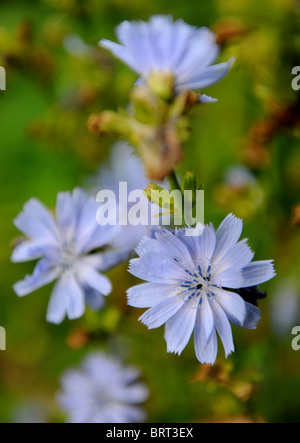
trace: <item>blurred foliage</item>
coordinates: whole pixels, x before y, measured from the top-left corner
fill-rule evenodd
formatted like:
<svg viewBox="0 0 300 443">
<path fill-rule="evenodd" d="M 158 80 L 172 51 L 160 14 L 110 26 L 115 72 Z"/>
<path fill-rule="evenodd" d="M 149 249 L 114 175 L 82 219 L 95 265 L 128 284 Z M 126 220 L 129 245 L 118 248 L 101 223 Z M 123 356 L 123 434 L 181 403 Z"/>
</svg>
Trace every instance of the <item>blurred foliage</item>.
<svg viewBox="0 0 300 443">
<path fill-rule="evenodd" d="M 300 295 L 299 260 L 300 151 L 299 147 L 300 93 L 291 88 L 291 67 L 300 64 L 300 6 L 298 0 L 267 0 L 262 3 L 254 0 L 214 0 L 209 2 L 169 0 L 142 2 L 135 0 L 72 0 L 6 1 L 1 2 L 0 33 L 0 65 L 5 67 L 7 74 L 7 91 L 0 91 L 1 244 L 0 255 L 1 270 L 0 285 L 1 298 L 0 323 L 7 332 L 7 351 L 0 351 L 0 421 L 64 421 L 54 402 L 62 370 L 78 363 L 89 350 L 101 348 L 121 355 L 125 361 L 139 366 L 152 394 L 145 406 L 150 422 L 216 421 L 249 422 L 299 421 L 300 403 L 300 353 L 291 349 L 291 335 L 279 336 L 272 333 L 269 307 L 273 292 L 282 278 L 293 277 Z M 217 225 L 230 210 L 244 218 L 244 237 L 248 237 L 256 259 L 274 258 L 277 277 L 263 286 L 269 296 L 259 302 L 263 317 L 256 332 L 233 328 L 236 352 L 225 361 L 220 345 L 218 362 L 214 367 L 200 366 L 195 357 L 191 342 L 180 357 L 167 354 L 162 329 L 149 331 L 137 320 L 142 311 L 126 306 L 125 290 L 137 281 L 126 272 L 126 263 L 108 272 L 115 286 L 105 309 L 97 313 L 88 310 L 82 319 L 57 326 L 46 323 L 45 314 L 50 292 L 49 286 L 19 300 L 11 285 L 32 270 L 32 263 L 14 265 L 10 264 L 11 241 L 18 233 L 11 222 L 29 198 L 33 196 L 54 207 L 57 192 L 80 185 L 97 170 L 102 159 L 107 157 L 112 139 L 101 139 L 87 130 L 87 120 L 91 114 L 126 106 L 131 88 L 136 79 L 135 74 L 96 46 L 102 37 L 114 39 L 114 27 L 124 19 L 146 19 L 154 13 L 169 13 L 197 26 L 205 25 L 214 29 L 223 48 L 221 59 L 236 56 L 236 63 L 227 77 L 209 89 L 209 94 L 220 99 L 217 103 L 194 108 L 191 137 L 184 150 L 184 160 L 177 170 L 183 174 L 188 170 L 195 173 L 205 192 L 205 220 Z M 226 168 L 242 164 L 247 166 L 256 179 L 255 189 L 232 189 L 223 181 Z"/>
</svg>

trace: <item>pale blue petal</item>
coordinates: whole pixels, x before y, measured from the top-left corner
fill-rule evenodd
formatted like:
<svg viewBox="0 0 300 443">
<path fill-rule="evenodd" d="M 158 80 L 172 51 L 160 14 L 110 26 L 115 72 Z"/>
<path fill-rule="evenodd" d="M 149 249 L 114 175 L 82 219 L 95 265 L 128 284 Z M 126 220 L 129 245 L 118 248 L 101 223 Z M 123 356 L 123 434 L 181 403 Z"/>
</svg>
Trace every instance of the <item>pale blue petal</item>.
<svg viewBox="0 0 300 443">
<path fill-rule="evenodd" d="M 92 196 L 86 200 L 77 217 L 77 223 L 75 233 L 75 242 L 76 252 L 81 252 L 85 250 L 86 246 L 91 239 L 91 235 L 92 235 L 96 227 L 98 226 L 96 216 L 98 207 L 99 207 L 96 201 Z"/>
<path fill-rule="evenodd" d="M 82 407 L 79 409 L 75 409 L 70 412 L 70 416 L 68 417 L 66 422 L 71 424 L 80 423 L 88 423 L 93 422 L 91 418 L 95 413 L 95 412 L 90 406 L 89 410 L 88 408 L 84 409 Z"/>
<path fill-rule="evenodd" d="M 169 67 L 173 72 L 178 73 L 182 62 L 183 61 L 190 43 L 196 36 L 198 30 L 194 27 L 187 24 L 181 20 L 176 20 L 173 24 L 169 18 L 168 33 L 168 39 L 164 56 L 168 59 L 168 64 L 164 66 Z"/>
<path fill-rule="evenodd" d="M 99 352 L 94 352 L 85 359 L 83 363 L 83 368 L 87 375 L 92 381 L 93 383 L 106 385 L 109 379 L 113 376 L 118 380 L 120 369 L 120 364 L 119 360 L 105 355 Z"/>
<path fill-rule="evenodd" d="M 144 423 L 146 419 L 146 415 L 145 411 L 141 408 L 140 408 L 133 406 L 128 406 L 127 404 L 126 409 L 126 411 L 124 415 L 124 422 L 129 423 Z"/>
<path fill-rule="evenodd" d="M 138 255 L 142 256 L 144 252 L 148 252 L 150 251 L 160 253 L 165 253 L 164 247 L 155 239 L 157 238 L 153 238 L 146 236 L 144 236 L 140 241 L 135 250 Z M 156 230 L 155 233 L 156 235 Z"/>
<path fill-rule="evenodd" d="M 240 326 L 247 329 L 256 329 L 258 321 L 260 320 L 260 309 L 253 305 L 247 302 L 245 302 L 246 312 L 245 318 L 243 324 L 239 325 Z"/>
<path fill-rule="evenodd" d="M 82 261 L 78 263 L 77 272 L 77 276 L 81 283 L 85 286 L 87 285 L 104 295 L 108 295 L 112 289 L 112 285 L 109 279 L 104 275 L 97 272 L 94 268 L 89 266 Z"/>
<path fill-rule="evenodd" d="M 70 320 L 76 319 L 80 317 L 84 314 L 85 310 L 85 299 L 84 292 L 81 286 L 80 286 L 72 273 L 65 273 L 61 278 L 61 285 L 62 289 L 66 294 L 66 309 L 67 315 Z"/>
<path fill-rule="evenodd" d="M 98 253 L 93 253 L 88 255 L 81 259 L 82 262 L 90 266 L 99 271 L 105 272 L 123 262 L 128 260 L 129 256 L 129 251 L 120 251 L 112 249 L 108 249 L 107 251 Z"/>
<path fill-rule="evenodd" d="M 210 304 L 211 304 L 207 296 L 205 294 L 202 298 L 198 308 L 199 312 L 199 317 L 201 332 L 201 339 L 199 340 L 203 340 L 203 345 L 205 346 L 207 344 L 214 329 L 214 319 L 212 310 Z"/>
<path fill-rule="evenodd" d="M 33 260 L 44 256 L 50 259 L 54 260 L 58 258 L 60 254 L 60 249 L 54 243 L 47 244 L 41 240 L 42 241 L 30 240 L 23 240 L 20 244 L 16 245 L 11 256 L 11 261 L 15 263 L 18 262 L 23 262 Z"/>
<path fill-rule="evenodd" d="M 49 323 L 59 324 L 63 321 L 66 315 L 67 307 L 66 299 L 67 297 L 67 293 L 62 282 L 60 278 L 56 283 L 52 291 L 47 310 L 46 319 Z"/>
<path fill-rule="evenodd" d="M 273 264 L 273 260 L 264 260 L 262 261 L 256 261 L 251 263 L 247 266 L 242 269 L 243 282 L 240 287 L 248 287 L 258 285 L 271 279 L 276 275 Z"/>
<path fill-rule="evenodd" d="M 182 241 L 186 246 L 192 259 L 195 264 L 200 264 L 202 268 L 207 268 L 208 264 L 211 262 L 211 258 L 215 249 L 216 243 L 216 234 L 214 228 L 211 224 L 209 225 L 199 225 L 195 229 L 199 229 L 199 235 L 190 236 L 186 234 L 186 229 L 179 229 L 175 231 L 176 237 Z"/>
<path fill-rule="evenodd" d="M 186 279 L 186 274 L 183 269 L 178 266 L 171 260 L 165 255 L 150 251 L 144 254 L 139 258 L 130 260 L 129 272 L 139 278 L 155 283 L 167 283 L 174 284 L 178 283 L 178 281 Z"/>
<path fill-rule="evenodd" d="M 159 242 L 163 247 L 167 253 L 170 258 L 174 260 L 180 265 L 186 269 L 193 270 L 195 265 L 187 248 L 184 243 L 177 238 L 174 234 L 166 230 L 156 231 L 156 237 Z"/>
<path fill-rule="evenodd" d="M 164 284 L 152 283 L 143 283 L 132 287 L 127 290 L 128 304 L 135 307 L 142 308 L 146 308 L 151 307 L 171 297 L 175 296 L 178 291 L 177 285 Z"/>
<path fill-rule="evenodd" d="M 219 51 L 219 46 L 215 43 L 216 37 L 211 31 L 206 28 L 200 28 L 189 41 L 185 53 L 177 70 L 177 84 L 180 89 L 184 84 L 188 90 L 188 84 L 197 80 L 209 65 L 214 62 L 218 55 Z"/>
<path fill-rule="evenodd" d="M 117 250 L 128 251 L 126 252 L 131 253 L 134 251 L 142 237 L 148 233 L 148 226 L 144 225 L 134 225 L 129 224 L 125 225 L 119 226 L 120 230 L 114 235 L 110 242 L 110 245 Z"/>
<path fill-rule="evenodd" d="M 94 197 L 88 197 L 86 193 L 79 188 L 76 188 L 72 194 L 72 201 L 74 217 L 76 223 L 74 232 L 75 248 L 75 253 L 86 253 L 110 243 L 120 230 L 120 226 L 106 225 L 102 226 L 98 224 L 96 216 L 99 205 Z M 72 223 L 72 217 L 68 222 Z"/>
<path fill-rule="evenodd" d="M 129 366 L 125 368 L 123 368 L 122 373 L 122 380 L 125 382 L 123 383 L 127 385 L 131 384 L 140 377 L 140 371 L 135 367 Z"/>
<path fill-rule="evenodd" d="M 184 82 L 178 84 L 178 90 L 196 90 L 205 88 L 217 82 L 223 78 L 228 72 L 232 66 L 232 62 L 228 61 L 230 62 L 225 62 L 210 66 L 205 68 L 196 76 L 189 78 Z"/>
<path fill-rule="evenodd" d="M 32 275 L 27 275 L 24 280 L 18 282 L 14 284 L 13 288 L 18 296 L 24 296 L 50 283 L 58 277 L 60 273 L 60 269 L 56 266 L 50 261 L 46 259 L 41 259 L 36 265 Z"/>
<path fill-rule="evenodd" d="M 138 66 L 137 62 L 132 56 L 128 50 L 128 49 L 121 45 L 111 41 L 104 39 L 103 39 L 98 43 L 101 47 L 110 51 L 118 58 L 138 73 L 140 73 L 140 70 Z"/>
<path fill-rule="evenodd" d="M 111 403 L 106 413 L 106 417 L 99 413 L 99 417 L 102 421 L 100 422 L 119 423 L 131 423 L 140 422 L 145 420 L 145 414 L 142 409 L 135 406 L 129 405 L 124 405 L 116 403 Z"/>
<path fill-rule="evenodd" d="M 78 370 L 74 369 L 69 369 L 64 372 L 62 378 L 61 376 L 60 381 L 62 388 L 66 391 L 71 391 L 73 395 L 77 392 L 72 392 L 76 386 L 78 393 L 81 394 L 84 400 L 84 396 L 82 395 L 88 391 L 90 386 L 90 382 L 87 376 Z M 68 401 L 69 396 L 64 396 L 63 402 L 60 404 L 65 407 L 80 406 Z"/>
<path fill-rule="evenodd" d="M 197 313 L 198 301 L 192 298 L 185 303 L 179 310 L 176 314 L 171 317 L 166 323 L 164 336 L 167 344 L 167 352 L 177 353 L 179 356 L 183 350 L 186 346 L 189 341 L 195 326 L 196 317 Z"/>
<path fill-rule="evenodd" d="M 254 257 L 254 253 L 247 244 L 247 240 L 242 240 L 236 244 L 231 248 L 227 250 L 222 259 L 217 266 L 213 265 L 213 272 L 218 273 L 229 268 L 241 269 L 248 265 Z"/>
<path fill-rule="evenodd" d="M 216 234 L 213 225 L 205 225 L 203 232 L 199 237 L 195 236 L 194 238 L 196 249 L 196 254 L 198 258 L 198 262 L 202 265 L 210 263 L 216 244 Z"/>
<path fill-rule="evenodd" d="M 178 25 L 179 20 L 172 25 L 172 20 L 170 16 L 157 15 L 150 18 L 151 30 L 151 42 L 156 51 L 155 54 L 157 59 L 157 63 L 163 71 L 173 66 L 172 62 L 174 55 L 175 49 L 181 51 L 176 44 L 176 39 L 180 30 Z"/>
<path fill-rule="evenodd" d="M 48 243 L 52 242 L 56 245 L 59 241 L 59 237 L 53 216 L 50 212 L 38 199 L 32 198 L 24 205 L 23 210 L 14 220 L 14 223 L 17 228 L 27 236 L 37 240 L 44 239 Z"/>
<path fill-rule="evenodd" d="M 144 24 L 145 34 L 148 27 L 148 36 L 151 48 L 152 55 L 150 60 L 151 64 L 150 67 L 161 70 L 170 68 L 171 64 L 171 57 L 174 53 L 174 50 L 177 49 L 174 40 L 176 36 L 176 32 L 175 30 L 177 22 L 172 23 L 172 18 L 168 16 L 157 15 L 150 18 L 149 25 Z"/>
<path fill-rule="evenodd" d="M 81 317 L 85 310 L 84 290 L 80 287 L 72 273 L 64 273 L 57 282 L 53 290 L 48 307 L 46 319 L 52 323 L 59 324 L 64 318 L 66 314 L 70 320 L 72 320 Z"/>
<path fill-rule="evenodd" d="M 102 294 L 95 290 L 89 287 L 84 287 L 85 300 L 90 309 L 94 310 L 92 311 L 97 311 L 101 309 L 104 305 L 105 304 L 105 300 Z"/>
<path fill-rule="evenodd" d="M 149 391 L 146 386 L 142 383 L 134 383 L 134 384 L 127 386 L 126 385 L 122 386 L 116 386 L 115 389 L 112 386 L 112 394 L 113 400 L 124 404 L 128 403 L 129 404 L 143 403 L 149 396 Z"/>
<path fill-rule="evenodd" d="M 72 195 L 73 204 L 75 215 L 75 219 L 78 220 L 84 206 L 88 198 L 88 196 L 86 192 L 82 189 L 77 187 L 73 190 Z"/>
<path fill-rule="evenodd" d="M 56 212 L 55 210 L 56 218 L 56 222 L 63 241 L 71 239 L 74 234 L 75 222 L 76 223 L 74 206 L 71 194 L 70 192 L 59 192 L 57 196 L 56 205 Z"/>
<path fill-rule="evenodd" d="M 196 356 L 199 361 L 203 363 L 213 364 L 216 360 L 218 344 L 217 341 L 217 335 L 214 327 L 213 327 L 208 341 L 206 340 L 205 333 L 203 336 L 203 326 L 201 320 L 202 315 L 201 314 L 201 309 L 198 309 L 197 313 L 195 326 L 194 333 L 194 344 Z"/>
<path fill-rule="evenodd" d="M 244 300 L 237 294 L 233 292 L 222 290 L 215 288 L 214 291 L 215 295 L 214 301 L 218 303 L 221 307 L 228 317 L 231 322 L 238 324 L 243 325 L 245 321 L 246 315 L 246 305 Z"/>
<path fill-rule="evenodd" d="M 121 230 L 121 226 L 107 225 L 102 226 L 96 225 L 91 233 L 89 240 L 85 242 L 84 246 L 81 246 L 81 252 L 88 252 L 102 247 L 109 244 L 113 244 L 114 238 L 119 234 Z"/>
<path fill-rule="evenodd" d="M 144 26 L 143 22 L 132 22 L 124 21 L 117 27 L 116 32 L 117 36 L 119 40 L 128 50 L 128 51 L 132 56 L 132 60 L 134 60 L 135 69 L 134 70 L 139 73 L 148 75 L 150 66 L 156 67 L 155 64 L 155 58 L 153 53 L 153 49 L 149 38 L 149 34 L 150 26 Z"/>
<path fill-rule="evenodd" d="M 218 273 L 211 278 L 211 283 L 220 287 L 230 288 L 235 289 L 241 288 L 243 285 L 244 281 L 241 270 L 240 269 L 232 268 L 228 268 L 223 271 Z"/>
<path fill-rule="evenodd" d="M 227 316 L 219 304 L 213 300 L 211 305 L 214 317 L 214 323 L 217 331 L 220 337 L 224 347 L 226 358 L 230 353 L 234 352 L 234 346 L 232 334 L 232 330 Z"/>
<path fill-rule="evenodd" d="M 218 99 L 214 98 L 211 97 L 205 94 L 202 94 L 198 96 L 198 100 L 200 104 L 201 103 L 205 104 L 218 102 Z"/>
<path fill-rule="evenodd" d="M 216 268 L 221 263 L 223 258 L 228 251 L 230 249 L 236 244 L 241 234 L 243 225 L 242 220 L 237 218 L 230 213 L 222 222 L 217 230 L 216 235 L 216 247 L 214 253 L 212 257 L 212 262 Z"/>
<path fill-rule="evenodd" d="M 184 242 L 191 256 L 193 261 L 196 263 L 198 262 L 199 258 L 198 252 L 199 236 L 202 235 L 204 229 L 204 225 L 202 225 L 202 230 L 197 234 L 199 235 L 191 236 L 187 236 L 186 233 L 186 229 L 176 229 L 175 232 L 176 237 L 180 239 L 183 243 Z"/>
<path fill-rule="evenodd" d="M 183 306 L 184 302 L 183 297 L 175 296 L 164 301 L 152 307 L 145 312 L 139 319 L 142 323 L 146 325 L 150 329 L 157 328 L 164 324 L 168 320 Z"/>
</svg>

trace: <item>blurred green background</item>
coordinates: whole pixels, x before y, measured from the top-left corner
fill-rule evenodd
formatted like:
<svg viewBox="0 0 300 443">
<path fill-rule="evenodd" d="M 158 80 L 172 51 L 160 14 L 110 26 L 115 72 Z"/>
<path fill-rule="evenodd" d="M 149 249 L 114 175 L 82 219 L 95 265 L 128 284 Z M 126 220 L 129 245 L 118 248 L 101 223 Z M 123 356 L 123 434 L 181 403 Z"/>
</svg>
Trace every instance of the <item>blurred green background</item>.
<svg viewBox="0 0 300 443">
<path fill-rule="evenodd" d="M 67 368 L 78 364 L 89 350 L 102 349 L 120 354 L 125 362 L 139 367 L 151 393 L 145 407 L 150 422 L 238 421 L 247 422 L 299 422 L 300 402 L 300 353 L 291 348 L 292 327 L 300 323 L 300 265 L 299 260 L 300 238 L 300 92 L 291 89 L 292 67 L 300 63 L 300 3 L 294 0 L 243 0 L 182 1 L 152 0 L 145 2 L 137 0 L 73 0 L 1 1 L 0 20 L 0 65 L 6 68 L 6 91 L 0 91 L 0 173 L 1 187 L 0 264 L 0 325 L 6 328 L 8 350 L 0 352 L 0 422 L 39 421 L 61 422 L 65 419 L 56 406 L 54 394 L 59 387 L 59 376 Z M 96 45 L 101 38 L 115 39 L 114 27 L 124 19 L 146 19 L 156 13 L 172 15 L 196 26 L 207 26 L 214 29 L 222 46 L 220 60 L 235 56 L 237 60 L 228 76 L 205 92 L 219 99 L 218 103 L 199 107 L 193 112 L 191 138 L 185 148 L 185 159 L 177 171 L 194 170 L 205 191 L 205 221 L 217 225 L 227 213 L 232 212 L 244 219 L 243 237 L 248 238 L 257 260 L 274 258 L 277 277 L 262 287 L 269 295 L 258 303 L 263 315 L 256 331 L 233 328 L 236 352 L 225 361 L 220 345 L 217 363 L 212 367 L 200 365 L 195 358 L 192 340 L 180 357 L 167 353 L 162 328 L 150 331 L 137 321 L 142 310 L 127 307 L 125 290 L 137 281 L 126 272 L 126 262 L 108 273 L 114 284 L 113 293 L 108 297 L 106 308 L 97 314 L 87 309 L 85 316 L 76 321 L 66 320 L 59 326 L 46 323 L 45 316 L 51 288 L 47 286 L 23 298 L 18 298 L 12 289 L 13 283 L 32 272 L 33 263 L 10 264 L 10 254 L 18 233 L 12 222 L 30 196 L 35 196 L 50 207 L 54 207 L 57 192 L 83 185 L 108 155 L 113 139 L 100 139 L 87 131 L 86 120 L 91 113 L 126 105 L 136 75 Z M 229 168 L 244 165 L 256 180 L 236 185 Z"/>
</svg>

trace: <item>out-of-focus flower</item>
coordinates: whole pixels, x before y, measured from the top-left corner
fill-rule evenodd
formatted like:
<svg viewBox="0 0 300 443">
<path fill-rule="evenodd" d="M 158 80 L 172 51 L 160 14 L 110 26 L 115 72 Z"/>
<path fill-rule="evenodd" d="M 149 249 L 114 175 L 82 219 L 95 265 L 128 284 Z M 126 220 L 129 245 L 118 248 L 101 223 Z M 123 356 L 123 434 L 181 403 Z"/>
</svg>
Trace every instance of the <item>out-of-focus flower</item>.
<svg viewBox="0 0 300 443">
<path fill-rule="evenodd" d="M 300 308 L 300 297 L 299 291 L 292 279 L 286 279 L 281 281 L 275 290 L 270 304 L 270 313 L 271 325 L 273 330 L 276 335 L 281 336 L 286 334 L 290 334 L 292 328 L 296 323 L 299 318 Z"/>
<path fill-rule="evenodd" d="M 132 90 L 129 109 L 116 112 L 108 111 L 91 115 L 88 120 L 88 129 L 101 135 L 113 135 L 126 140 L 135 146 L 145 166 L 148 177 L 155 180 L 163 180 L 183 158 L 182 145 L 188 140 L 190 133 L 189 111 L 195 105 L 215 102 L 217 100 L 205 94 L 199 94 L 194 91 L 207 87 L 220 80 L 229 71 L 232 61 L 212 65 L 218 55 L 219 49 L 215 36 L 209 29 L 192 27 L 181 20 L 173 21 L 172 17 L 158 15 L 150 18 L 149 22 L 122 22 L 117 28 L 117 35 L 121 44 L 115 43 L 104 39 L 100 41 L 100 46 L 110 50 L 116 56 L 125 62 L 141 76 Z"/>
<path fill-rule="evenodd" d="M 166 323 L 165 336 L 168 352 L 181 353 L 187 344 L 193 331 L 196 356 L 200 362 L 214 364 L 217 353 L 217 331 L 222 341 L 226 356 L 235 350 L 229 320 L 239 326 L 250 329 L 254 329 L 260 317 L 260 309 L 246 301 L 233 290 L 257 285 L 271 279 L 275 274 L 271 260 L 257 261 L 252 262 L 254 254 L 244 240 L 238 242 L 242 229 L 242 221 L 231 214 L 224 219 L 216 232 L 212 225 L 205 225 L 202 233 L 192 236 L 184 229 L 177 230 L 174 234 L 166 230 L 156 233 L 156 239 L 143 239 L 137 249 L 139 257 L 130 261 L 130 273 L 149 282 L 134 286 L 128 290 L 128 305 L 143 308 L 150 308 L 139 318 L 149 329 L 156 328 Z"/>
<path fill-rule="evenodd" d="M 225 182 L 230 186 L 234 188 L 238 188 L 250 185 L 256 183 L 256 179 L 249 169 L 244 166 L 239 165 L 241 166 L 234 166 L 228 169 L 225 174 Z"/>
<path fill-rule="evenodd" d="M 66 371 L 61 378 L 61 392 L 59 392 L 57 398 L 59 406 L 68 416 L 67 421 L 74 423 L 122 423 L 141 422 L 146 418 L 143 409 L 138 405 L 147 399 L 148 395 L 148 389 L 142 382 L 138 381 L 139 371 L 135 368 L 122 366 L 119 360 L 99 352 L 91 354 L 84 360 L 81 369 L 71 369 Z"/>
<path fill-rule="evenodd" d="M 226 75 L 231 66 L 231 61 L 212 65 L 219 54 L 219 48 L 214 34 L 206 28 L 197 28 L 187 24 L 181 20 L 173 21 L 172 16 L 155 15 L 150 18 L 149 22 L 139 21 L 124 21 L 115 29 L 120 44 L 104 39 L 99 42 L 102 47 L 111 51 L 114 55 L 125 63 L 140 75 L 142 79 L 148 80 L 151 75 L 165 74 L 165 80 L 171 82 L 176 94 L 182 91 L 203 89 L 217 82 Z"/>
<path fill-rule="evenodd" d="M 32 198 L 25 205 L 23 210 L 14 221 L 15 226 L 28 237 L 14 248 L 11 259 L 14 262 L 21 262 L 39 259 L 31 276 L 26 276 L 24 280 L 17 282 L 14 286 L 15 292 L 20 296 L 24 296 L 57 279 L 56 283 L 53 289 L 47 312 L 47 321 L 55 323 L 61 323 L 66 315 L 71 319 L 76 319 L 83 315 L 86 301 L 92 309 L 100 309 L 104 300 L 103 295 L 108 295 L 111 291 L 111 282 L 107 277 L 96 271 L 105 271 L 119 262 L 122 258 L 120 253 L 109 249 L 102 252 L 92 252 L 109 244 L 120 228 L 110 225 L 100 226 L 96 219 L 96 213 L 99 206 L 93 197 L 89 197 L 85 192 L 78 188 L 72 192 L 60 192 L 57 197 L 55 218 L 51 213 L 39 200 Z"/>
<path fill-rule="evenodd" d="M 127 218 L 129 212 L 136 202 L 139 201 L 139 207 L 148 214 L 148 225 L 139 224 L 135 226 L 129 223 L 121 226 L 118 234 L 112 239 L 111 244 L 118 250 L 132 252 L 144 235 L 148 235 L 151 229 L 152 224 L 156 223 L 160 210 L 159 206 L 150 203 L 142 191 L 148 186 L 149 180 L 144 171 L 144 167 L 139 157 L 134 153 L 134 149 L 126 143 L 119 143 L 115 144 L 112 148 L 109 161 L 106 166 L 101 167 L 95 181 L 95 185 L 100 189 L 108 189 L 113 191 L 117 198 L 118 205 L 117 208 L 117 219 Z M 119 183 L 126 183 L 127 192 L 126 196 L 120 195 L 119 188 Z M 128 201 L 128 196 L 133 190 L 137 201 L 133 202 Z"/>
<path fill-rule="evenodd" d="M 83 57 L 87 57 L 93 52 L 93 48 L 85 43 L 78 35 L 70 34 L 69 34 L 64 37 L 63 42 L 64 47 L 70 54 L 80 58 Z"/>
</svg>

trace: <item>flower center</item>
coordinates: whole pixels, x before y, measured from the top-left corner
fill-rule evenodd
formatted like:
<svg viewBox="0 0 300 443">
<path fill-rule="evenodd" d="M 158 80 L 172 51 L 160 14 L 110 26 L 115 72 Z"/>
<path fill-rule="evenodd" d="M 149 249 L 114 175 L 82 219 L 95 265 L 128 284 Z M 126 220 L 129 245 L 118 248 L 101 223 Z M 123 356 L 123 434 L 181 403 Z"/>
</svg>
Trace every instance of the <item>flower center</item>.
<svg viewBox="0 0 300 443">
<path fill-rule="evenodd" d="M 94 394 L 95 396 L 95 404 L 96 404 L 98 408 L 103 408 L 107 406 L 108 406 L 111 401 L 111 399 L 105 387 L 101 388 L 96 389 Z"/>
<path fill-rule="evenodd" d="M 192 271 L 185 269 L 185 273 L 187 274 L 187 279 L 183 281 L 179 286 L 180 293 L 186 297 L 186 301 L 194 297 L 194 298 L 199 297 L 199 304 L 202 300 L 202 295 L 206 294 L 209 298 L 214 296 L 213 289 L 216 285 L 211 282 L 212 273 L 211 272 L 211 264 L 206 265 L 202 265 L 198 264 Z"/>
<path fill-rule="evenodd" d="M 72 268 L 77 258 L 77 256 L 74 249 L 74 240 L 70 240 L 68 241 L 64 241 L 62 244 L 61 258 L 60 263 L 64 271 Z"/>
</svg>

